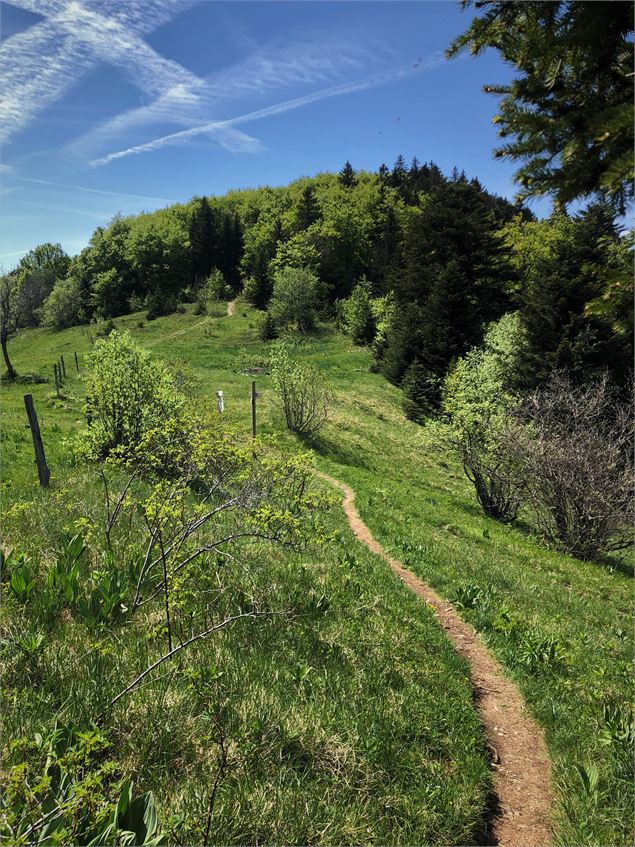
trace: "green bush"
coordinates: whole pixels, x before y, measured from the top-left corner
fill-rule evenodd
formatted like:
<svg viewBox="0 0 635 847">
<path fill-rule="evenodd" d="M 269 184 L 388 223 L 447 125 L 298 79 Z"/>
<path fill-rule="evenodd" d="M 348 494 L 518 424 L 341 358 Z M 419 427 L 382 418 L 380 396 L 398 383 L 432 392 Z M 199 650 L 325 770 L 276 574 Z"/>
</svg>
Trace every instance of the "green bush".
<svg viewBox="0 0 635 847">
<path fill-rule="evenodd" d="M 304 333 L 310 332 L 314 328 L 316 320 L 316 311 L 318 303 L 319 281 L 317 276 L 307 268 L 286 267 L 276 272 L 274 279 L 273 292 L 269 308 L 269 314 L 278 328 L 293 332 Z"/>
<path fill-rule="evenodd" d="M 228 301 L 232 299 L 233 295 L 233 291 L 225 279 L 220 269 L 214 268 L 197 293 L 195 311 L 196 314 L 205 314 L 209 312 L 211 305 L 220 301 Z"/>
<path fill-rule="evenodd" d="M 466 474 L 474 486 L 478 500 L 487 515 L 503 522 L 510 522 L 516 519 L 521 500 L 521 486 L 516 462 L 507 448 L 509 417 L 520 401 L 513 388 L 522 338 L 519 316 L 515 313 L 506 315 L 489 328 L 482 347 L 472 349 L 458 361 L 445 379 L 443 409 L 449 418 L 452 432 L 451 440 L 461 459 Z"/>
<path fill-rule="evenodd" d="M 114 331 L 106 338 L 97 342 L 90 358 L 90 369 L 87 379 L 86 411 L 88 422 L 87 439 L 90 455 L 102 459 L 116 449 L 123 455 L 132 455 L 141 449 L 150 449 L 152 432 L 157 434 L 157 444 L 161 442 L 161 431 L 167 441 L 167 433 L 177 428 L 183 411 L 184 397 L 177 389 L 173 378 L 165 366 L 137 346 L 127 332 Z"/>
<path fill-rule="evenodd" d="M 350 334 L 354 343 L 358 345 L 368 345 L 374 340 L 376 331 L 376 321 L 372 306 L 370 282 L 363 276 L 354 287 L 350 297 L 342 302 L 342 316 L 345 331 Z"/>
<path fill-rule="evenodd" d="M 61 330 L 75 325 L 80 322 L 82 315 L 81 301 L 82 301 L 80 285 L 77 279 L 72 276 L 58 282 L 43 303 L 40 314 L 42 323 L 56 330 Z"/>
<path fill-rule="evenodd" d="M 326 421 L 332 396 L 322 372 L 311 365 L 294 361 L 290 358 L 287 345 L 279 341 L 275 346 L 270 358 L 270 370 L 273 384 L 277 392 L 286 423 L 289 430 L 305 437 L 314 436 Z"/>
</svg>

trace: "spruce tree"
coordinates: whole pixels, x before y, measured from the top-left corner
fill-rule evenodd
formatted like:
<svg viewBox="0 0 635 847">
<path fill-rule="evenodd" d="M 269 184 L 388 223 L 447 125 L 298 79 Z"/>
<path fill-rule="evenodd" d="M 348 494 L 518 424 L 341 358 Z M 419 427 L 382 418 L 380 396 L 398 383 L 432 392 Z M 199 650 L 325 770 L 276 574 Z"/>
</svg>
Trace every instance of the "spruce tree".
<svg viewBox="0 0 635 847">
<path fill-rule="evenodd" d="M 193 280 L 204 279 L 208 276 L 218 260 L 218 246 L 217 242 L 218 236 L 214 214 L 206 197 L 196 200 L 190 224 L 189 231 L 191 270 Z"/>
<path fill-rule="evenodd" d="M 354 169 L 348 159 L 339 173 L 338 180 L 340 185 L 345 188 L 350 188 L 354 187 L 357 181 Z"/>
<path fill-rule="evenodd" d="M 303 190 L 299 203 L 297 211 L 297 229 L 300 231 L 308 228 L 314 223 L 319 220 L 321 216 L 321 212 L 314 185 L 310 182 Z"/>
</svg>

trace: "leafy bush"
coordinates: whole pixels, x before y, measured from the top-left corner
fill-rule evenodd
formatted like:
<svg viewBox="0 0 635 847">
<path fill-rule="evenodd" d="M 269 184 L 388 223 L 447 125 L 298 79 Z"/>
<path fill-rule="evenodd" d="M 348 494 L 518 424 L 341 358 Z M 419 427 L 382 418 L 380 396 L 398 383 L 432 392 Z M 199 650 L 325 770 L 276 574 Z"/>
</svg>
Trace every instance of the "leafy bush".
<svg viewBox="0 0 635 847">
<path fill-rule="evenodd" d="M 128 333 L 114 331 L 107 338 L 97 342 L 89 361 L 90 369 L 87 379 L 86 412 L 89 423 L 86 438 L 90 454 L 98 458 L 104 458 L 117 449 L 120 454 L 131 455 L 141 448 L 148 449 L 148 437 L 155 432 L 157 445 L 177 428 L 184 405 L 184 398 L 177 390 L 173 378 L 166 367 L 136 345 Z"/>
<path fill-rule="evenodd" d="M 289 430 L 298 434 L 309 437 L 315 435 L 326 421 L 332 396 L 322 373 L 316 368 L 310 365 L 292 360 L 289 355 L 288 348 L 284 343 L 278 342 L 270 357 L 272 382 L 277 391 L 281 407 Z"/>
<path fill-rule="evenodd" d="M 210 306 L 218 301 L 227 301 L 232 299 L 233 295 L 233 291 L 225 279 L 220 269 L 214 268 L 208 277 L 198 290 L 196 298 L 195 314 L 206 314 L 210 311 Z"/>
<path fill-rule="evenodd" d="M 344 328 L 347 333 L 351 335 L 353 342 L 358 345 L 366 345 L 371 343 L 375 337 L 376 327 L 376 321 L 372 307 L 370 282 L 363 276 L 354 287 L 350 297 L 342 302 L 342 313 Z"/>
<path fill-rule="evenodd" d="M 170 314 L 176 309 L 176 299 L 175 295 L 168 292 L 164 292 L 159 289 L 151 292 L 146 295 L 145 302 L 145 307 L 147 310 L 147 320 L 153 320 L 158 317 Z"/>
<path fill-rule="evenodd" d="M 521 494 L 516 462 L 505 446 L 510 412 L 519 405 L 519 398 L 512 388 L 521 332 L 517 314 L 508 314 L 488 329 L 482 347 L 473 349 L 460 359 L 445 379 L 443 409 L 450 419 L 452 443 L 461 458 L 466 475 L 474 486 L 478 500 L 487 515 L 503 522 L 510 522 L 516 519 L 521 499 Z"/>
<path fill-rule="evenodd" d="M 143 296 L 133 293 L 130 297 L 128 302 L 130 311 L 133 313 L 141 311 L 145 308 L 145 299 Z"/>
<path fill-rule="evenodd" d="M 258 333 L 261 340 L 268 341 L 278 338 L 278 334 L 275 321 L 270 313 L 266 312 L 258 321 Z"/>
<path fill-rule="evenodd" d="M 318 277 L 307 268 L 286 267 L 276 272 L 274 277 L 273 292 L 269 307 L 269 313 L 275 324 L 279 328 L 293 332 L 306 333 L 314 328 L 316 319 L 316 309 L 318 304 L 319 282 Z"/>
<path fill-rule="evenodd" d="M 79 282 L 75 277 L 71 276 L 66 279 L 58 281 L 55 286 L 42 305 L 40 314 L 42 323 L 56 330 L 61 330 L 78 324 L 83 316 L 82 309 L 82 294 Z"/>
<path fill-rule="evenodd" d="M 592 559 L 604 553 L 631 546 L 634 490 L 631 411 L 627 404 L 616 402 L 606 377 L 583 387 L 574 387 L 565 374 L 555 374 L 546 386 L 528 397 L 519 415 L 525 426 L 518 426 L 508 437 L 506 451 L 520 464 L 525 485 L 524 494 L 540 528 L 548 539 L 565 551 L 581 559 Z"/>
</svg>

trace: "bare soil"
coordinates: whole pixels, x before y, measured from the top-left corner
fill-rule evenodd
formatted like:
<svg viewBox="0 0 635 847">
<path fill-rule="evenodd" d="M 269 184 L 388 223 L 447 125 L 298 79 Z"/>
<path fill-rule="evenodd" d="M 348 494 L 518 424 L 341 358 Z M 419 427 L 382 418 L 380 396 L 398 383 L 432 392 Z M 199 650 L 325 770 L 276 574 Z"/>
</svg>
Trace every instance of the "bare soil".
<svg viewBox="0 0 635 847">
<path fill-rule="evenodd" d="M 354 504 L 355 495 L 352 488 L 321 472 L 320 476 L 342 491 L 344 509 L 351 527 L 357 538 L 373 552 L 383 557 L 406 586 L 430 606 L 458 652 L 469 663 L 475 702 L 488 742 L 493 779 L 494 796 L 484 843 L 509 847 L 543 847 L 551 843 L 553 838 L 550 822 L 552 806 L 551 766 L 542 730 L 528 714 L 521 693 L 513 682 L 504 675 L 501 665 L 491 655 L 473 627 L 461 618 L 453 606 L 391 556 L 387 554 L 362 520 Z"/>
</svg>

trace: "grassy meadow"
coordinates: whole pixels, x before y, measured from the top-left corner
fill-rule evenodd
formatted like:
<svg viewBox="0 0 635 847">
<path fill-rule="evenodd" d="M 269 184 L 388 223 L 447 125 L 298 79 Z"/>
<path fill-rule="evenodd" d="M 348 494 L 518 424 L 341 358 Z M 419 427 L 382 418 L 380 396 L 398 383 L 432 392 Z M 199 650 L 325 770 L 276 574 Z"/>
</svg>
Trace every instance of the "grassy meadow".
<svg viewBox="0 0 635 847">
<path fill-rule="evenodd" d="M 68 537 L 81 533 L 88 544 L 81 563 L 86 575 L 98 566 L 99 544 L 96 529 L 103 518 L 103 492 L 95 472 L 74 461 L 70 441 L 83 425 L 82 395 L 85 358 L 94 340 L 94 328 L 76 328 L 56 333 L 41 329 L 21 333 L 9 346 L 17 372 L 52 376 L 52 363 L 63 354 L 68 375 L 59 399 L 50 383 L 2 385 L 2 474 L 3 547 L 26 556 L 36 587 L 26 600 L 14 595 L 4 579 L 1 641 L 4 689 L 3 779 L 24 808 L 31 809 L 44 749 L 39 741 L 60 724 L 96 734 L 86 765 L 99 785 L 86 788 L 88 804 L 128 777 L 138 792 L 152 790 L 168 843 L 201 843 L 211 814 L 211 842 L 229 844 L 463 844 L 478 841 L 485 822 L 490 784 L 487 748 L 473 704 L 468 671 L 427 608 L 393 577 L 387 566 L 353 539 L 334 493 L 323 516 L 326 531 L 300 551 L 254 542 L 238 547 L 232 560 L 209 557 L 200 590 L 215 592 L 214 615 L 230 614 L 248 595 L 279 614 L 263 620 L 242 620 L 183 652 L 111 709 L 108 702 L 165 647 L 160 597 L 113 626 L 91 626 L 67 610 L 52 615 L 41 598 L 48 572 Z M 632 567 L 623 557 L 599 563 L 581 562 L 544 548 L 527 523 L 506 527 L 483 516 L 460 466 L 444 447 L 442 426 L 421 427 L 404 420 L 398 390 L 370 370 L 371 354 L 326 326 L 294 352 L 323 369 L 335 392 L 331 417 L 313 444 L 302 444 L 285 430 L 266 371 L 267 348 L 254 331 L 258 312 L 239 304 L 234 317 L 178 314 L 144 323 L 141 313 L 116 320 L 140 345 L 195 376 L 199 401 L 215 407 L 215 390 L 224 390 L 226 417 L 249 437 L 251 422 L 250 381 L 258 381 L 258 433 L 272 438 L 283 453 L 311 449 L 316 466 L 355 488 L 359 512 L 382 545 L 448 599 L 474 624 L 525 696 L 530 711 L 544 728 L 553 763 L 557 803 L 555 827 L 558 844 L 629 844 L 633 841 L 632 736 Z M 49 490 L 39 489 L 22 397 L 32 392 L 52 475 Z"/>
</svg>

